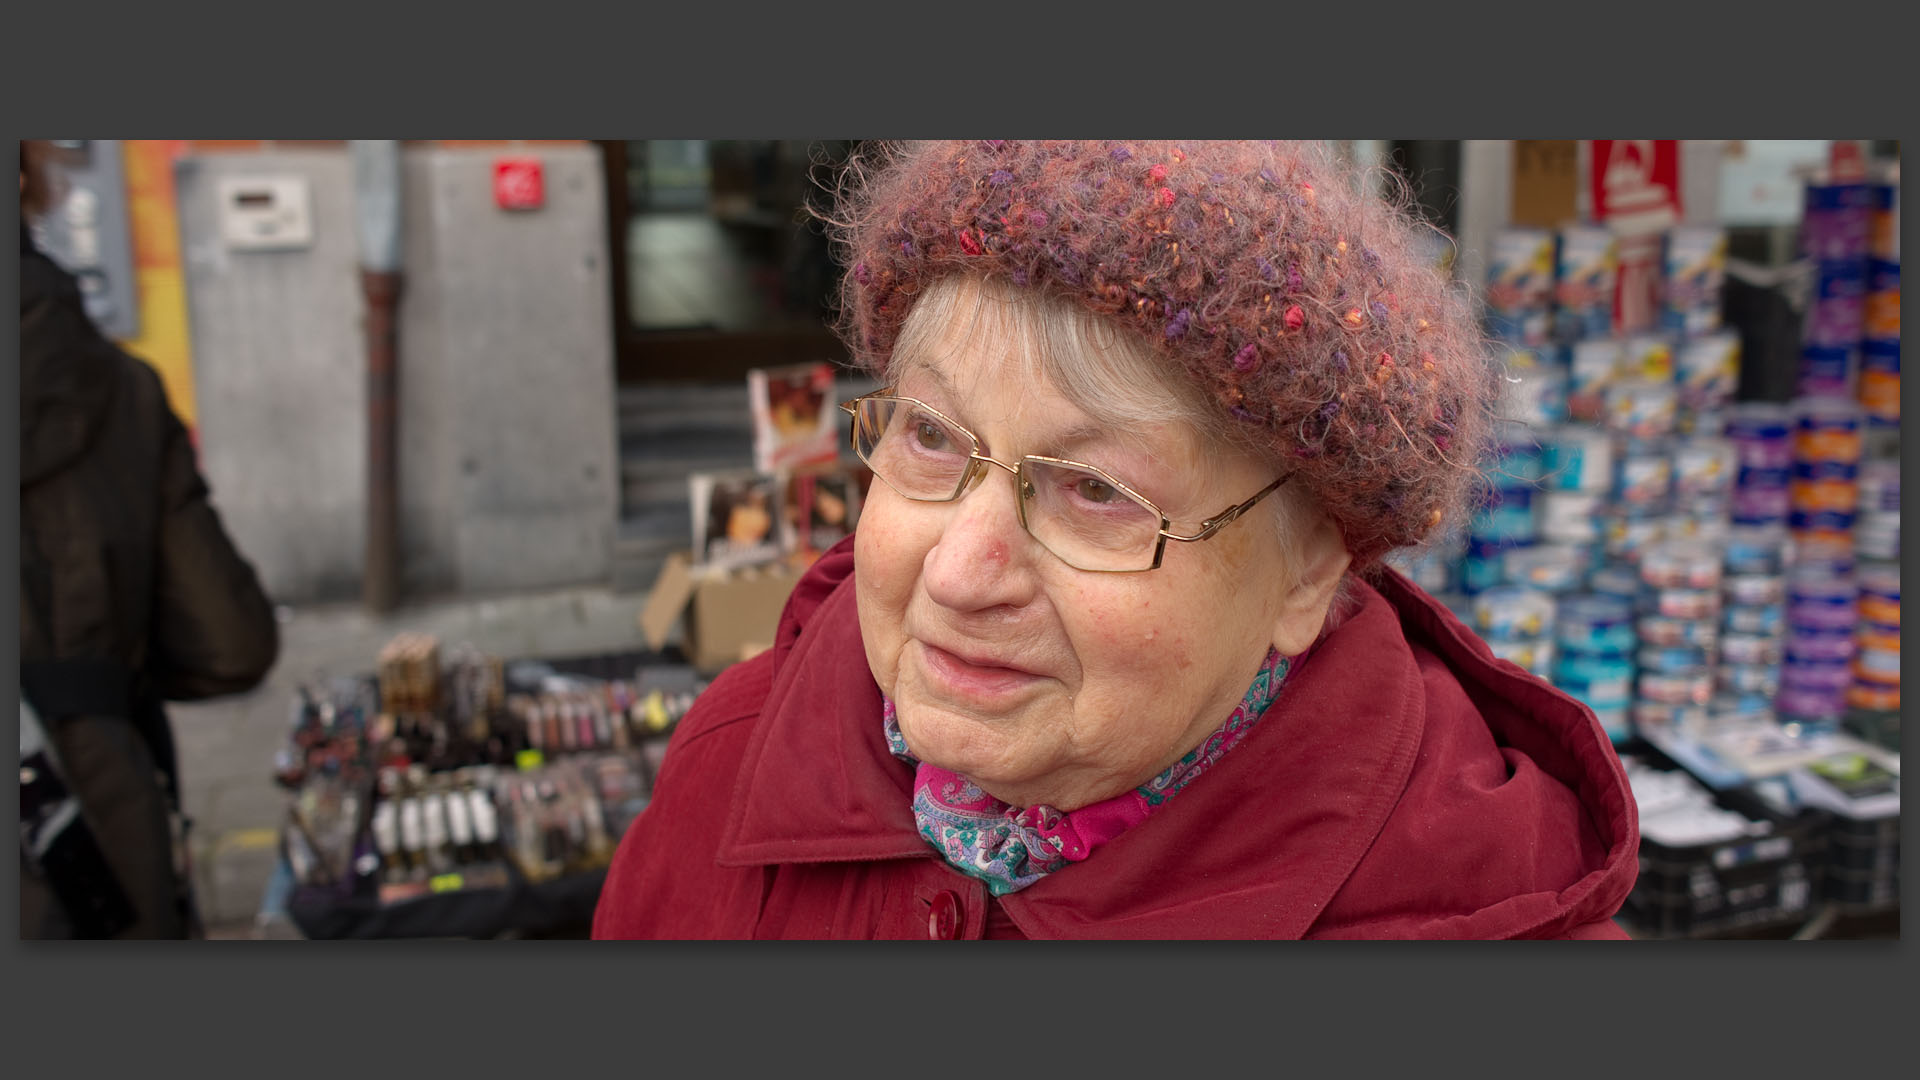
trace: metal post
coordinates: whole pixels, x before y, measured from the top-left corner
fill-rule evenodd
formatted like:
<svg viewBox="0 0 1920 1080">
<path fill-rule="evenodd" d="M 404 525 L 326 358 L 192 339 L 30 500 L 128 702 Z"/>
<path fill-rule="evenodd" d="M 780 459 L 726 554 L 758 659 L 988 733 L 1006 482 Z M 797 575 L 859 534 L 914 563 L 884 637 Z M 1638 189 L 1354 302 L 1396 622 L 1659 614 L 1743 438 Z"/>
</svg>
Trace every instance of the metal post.
<svg viewBox="0 0 1920 1080">
<path fill-rule="evenodd" d="M 366 308 L 364 323 L 368 371 L 367 518 L 364 589 L 364 604 L 376 614 L 391 611 L 399 601 L 398 427 L 398 304 L 402 293 L 400 144 L 393 140 L 352 140 L 357 226 L 361 252 L 361 286 Z"/>
</svg>

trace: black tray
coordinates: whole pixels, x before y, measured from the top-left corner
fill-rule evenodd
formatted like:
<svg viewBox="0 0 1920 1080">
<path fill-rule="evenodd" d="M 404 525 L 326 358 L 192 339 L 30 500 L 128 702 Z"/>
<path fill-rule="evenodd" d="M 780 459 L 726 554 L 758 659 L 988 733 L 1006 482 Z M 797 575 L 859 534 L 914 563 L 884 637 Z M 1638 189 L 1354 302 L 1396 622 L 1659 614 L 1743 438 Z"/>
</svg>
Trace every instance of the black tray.
<svg viewBox="0 0 1920 1080">
<path fill-rule="evenodd" d="M 1703 937 L 1809 917 L 1819 896 L 1831 814 L 1811 809 L 1790 817 L 1780 814 L 1749 791 L 1734 789 L 1714 793 L 1722 807 L 1772 824 L 1771 834 L 1696 845 L 1667 846 L 1643 835 L 1640 847 L 1640 874 L 1625 906 L 1628 919 L 1650 936 L 1668 938 Z"/>
<path fill-rule="evenodd" d="M 344 895 L 322 889 L 298 886 L 290 896 L 286 913 L 306 938 L 320 940 L 457 938 L 462 939 L 587 937 L 606 874 L 604 869 L 567 875 L 539 882 L 530 881 L 509 864 L 509 884 L 502 888 L 457 890 L 384 904 L 370 887 Z"/>
</svg>

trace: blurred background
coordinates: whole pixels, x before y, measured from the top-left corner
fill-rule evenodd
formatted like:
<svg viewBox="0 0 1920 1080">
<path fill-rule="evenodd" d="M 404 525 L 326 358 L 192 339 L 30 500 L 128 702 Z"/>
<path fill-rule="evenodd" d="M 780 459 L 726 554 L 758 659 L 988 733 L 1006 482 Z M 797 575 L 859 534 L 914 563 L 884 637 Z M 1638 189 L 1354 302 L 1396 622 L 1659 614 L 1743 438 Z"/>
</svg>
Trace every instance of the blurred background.
<svg viewBox="0 0 1920 1080">
<path fill-rule="evenodd" d="M 672 723 L 716 671 L 765 645 L 792 579 L 856 519 L 862 475 L 839 458 L 834 401 L 866 390 L 832 333 L 836 268 L 808 204 L 820 205 L 858 140 L 408 140 L 382 147 L 337 140 L 56 140 L 61 198 L 35 227 L 39 245 L 78 277 L 96 323 L 158 370 L 196 445 L 222 519 L 278 606 L 284 649 L 267 683 L 240 697 L 173 708 L 196 894 L 212 937 L 581 936 L 612 844 L 645 802 Z M 1453 537 L 1396 562 L 1511 660 L 1589 702 L 1628 763 L 1646 824 L 1641 883 L 1621 921 L 1638 936 L 1898 936 L 1898 143 L 1860 140 L 1378 141 L 1337 143 L 1382 190 L 1402 184 L 1436 232 L 1434 267 L 1479 292 L 1512 388 L 1500 467 L 1486 506 Z M 766 480 L 780 539 L 722 567 L 705 549 L 709 492 Z M 825 365 L 824 443 L 779 448 L 766 387 L 818 377 Z M 367 168 L 384 148 L 398 175 Z"/>
</svg>

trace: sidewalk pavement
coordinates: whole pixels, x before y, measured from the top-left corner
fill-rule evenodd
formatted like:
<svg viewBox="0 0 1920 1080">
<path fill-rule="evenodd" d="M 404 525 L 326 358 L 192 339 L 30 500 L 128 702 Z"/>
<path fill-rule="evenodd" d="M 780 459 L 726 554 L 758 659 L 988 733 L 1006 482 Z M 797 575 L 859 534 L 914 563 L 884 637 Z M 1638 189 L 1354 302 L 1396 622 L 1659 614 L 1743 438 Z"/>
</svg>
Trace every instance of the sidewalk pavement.
<svg viewBox="0 0 1920 1080">
<path fill-rule="evenodd" d="M 377 618 L 355 604 L 281 609 L 281 656 L 266 681 L 252 692 L 207 702 L 169 705 L 179 753 L 184 809 L 193 824 L 191 843 L 197 896 L 210 938 L 247 938 L 286 935 L 256 921 L 279 859 L 278 833 L 291 796 L 271 780 L 276 754 L 286 746 L 295 692 L 300 685 L 332 677 L 373 672 L 379 650 L 398 633 L 409 631 L 437 635 L 443 650 L 465 643 L 506 659 L 564 657 L 644 648 L 636 621 L 646 594 L 589 586 L 500 596 L 423 601 Z"/>
</svg>

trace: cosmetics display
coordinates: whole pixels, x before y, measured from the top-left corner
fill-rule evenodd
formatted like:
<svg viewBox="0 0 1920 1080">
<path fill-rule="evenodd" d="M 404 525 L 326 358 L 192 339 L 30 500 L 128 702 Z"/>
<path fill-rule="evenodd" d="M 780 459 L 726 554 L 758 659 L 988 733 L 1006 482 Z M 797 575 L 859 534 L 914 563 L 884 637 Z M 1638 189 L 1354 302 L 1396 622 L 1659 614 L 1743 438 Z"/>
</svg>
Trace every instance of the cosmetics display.
<svg viewBox="0 0 1920 1080">
<path fill-rule="evenodd" d="M 612 853 L 629 825 L 647 806 L 672 730 L 706 685 L 691 668 L 656 653 L 509 662 L 464 646 L 445 651 L 430 636 L 403 633 L 382 650 L 372 675 L 305 685 L 296 693 L 287 745 L 276 760 L 275 780 L 291 794 L 281 845 L 295 886 L 289 913 L 309 937 L 498 936 L 524 927 L 587 919 Z"/>
</svg>

